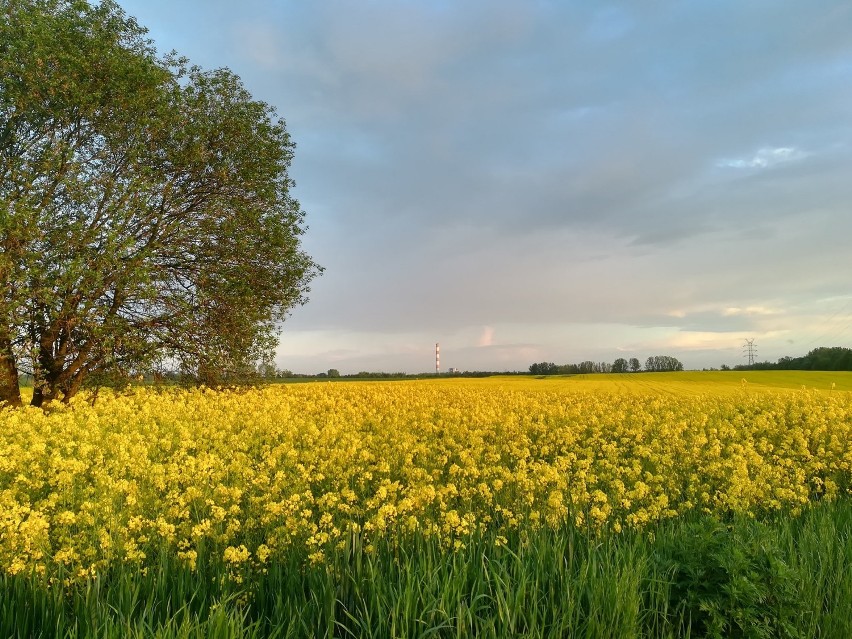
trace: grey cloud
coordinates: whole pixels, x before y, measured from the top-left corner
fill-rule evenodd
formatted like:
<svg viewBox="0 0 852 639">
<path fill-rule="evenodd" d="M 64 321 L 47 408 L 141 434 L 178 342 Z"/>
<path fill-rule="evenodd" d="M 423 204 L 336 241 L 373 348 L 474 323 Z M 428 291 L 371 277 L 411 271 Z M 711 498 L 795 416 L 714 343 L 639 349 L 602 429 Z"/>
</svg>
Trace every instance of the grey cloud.
<svg viewBox="0 0 852 639">
<path fill-rule="evenodd" d="M 779 44 L 801 30 L 802 20 L 766 14 L 769 7 L 680 13 L 668 4 L 632 17 L 630 6 L 609 11 L 631 27 L 604 43 L 590 44 L 581 25 L 597 18 L 573 6 L 530 10 L 507 2 L 501 12 L 444 8 L 438 12 L 413 5 L 391 11 L 385 4 L 368 17 L 359 5 L 329 4 L 312 23 L 313 33 L 296 37 L 299 47 L 309 38 L 313 55 L 337 74 L 318 97 L 325 143 L 318 143 L 306 186 L 315 191 L 323 179 L 350 186 L 338 195 L 342 200 L 360 188 L 368 202 L 340 206 L 344 216 L 348 208 L 362 208 L 365 214 L 407 216 L 415 223 L 429 224 L 459 215 L 478 217 L 483 223 L 517 230 L 518 208 L 524 205 L 527 222 L 555 225 L 624 225 L 627 233 L 635 233 L 632 222 L 663 193 L 690 181 L 717 158 L 749 151 L 772 137 L 767 121 L 777 128 L 785 123 L 771 113 L 800 113 L 822 109 L 805 103 L 831 102 L 798 97 L 800 87 L 789 81 L 791 53 Z M 385 153 L 379 162 L 340 153 L 340 142 L 354 132 Z M 282 86 L 313 82 L 317 65 L 312 63 L 309 77 L 289 74 Z M 834 48 L 820 42 L 835 58 L 848 52 L 836 36 Z M 809 70 L 822 58 L 798 57 L 798 64 Z M 787 109 L 776 104 L 791 99 Z M 282 42 L 295 33 L 284 31 Z"/>
<path fill-rule="evenodd" d="M 608 322 L 640 327 L 664 326 L 696 331 L 731 331 L 792 325 L 804 310 L 773 318 L 723 317 L 705 309 L 775 303 L 786 309 L 806 308 L 815 299 L 848 290 L 851 182 L 847 177 L 852 154 L 852 6 L 840 2 L 780 7 L 772 1 L 703 3 L 662 0 L 642 3 L 486 2 L 278 2 L 210 3 L 125 0 L 123 4 L 151 29 L 161 48 L 175 48 L 206 67 L 232 66 L 256 96 L 278 106 L 298 146 L 292 172 L 311 227 L 305 246 L 328 270 L 313 286 L 312 301 L 287 321 L 290 329 L 358 330 L 388 333 L 507 323 L 563 325 Z M 363 367 L 393 368 L 404 356 L 376 354 Z M 681 308 L 685 317 L 667 315 Z"/>
</svg>

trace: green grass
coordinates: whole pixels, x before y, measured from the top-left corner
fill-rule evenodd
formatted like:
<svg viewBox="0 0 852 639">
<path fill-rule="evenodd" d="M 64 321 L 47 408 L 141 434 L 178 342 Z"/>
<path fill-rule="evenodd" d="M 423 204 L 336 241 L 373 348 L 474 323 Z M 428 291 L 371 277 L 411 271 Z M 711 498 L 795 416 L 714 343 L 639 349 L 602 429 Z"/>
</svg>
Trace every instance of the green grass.
<svg viewBox="0 0 852 639">
<path fill-rule="evenodd" d="M 369 553 L 355 537 L 346 548 L 328 551 L 328 564 L 311 567 L 304 551 L 293 550 L 262 573 L 247 574 L 241 584 L 227 577 L 227 568 L 218 557 L 200 557 L 198 571 L 192 572 L 163 551 L 145 575 L 130 567 L 120 567 L 87 583 L 65 589 L 34 575 L 0 577 L 0 637 L 560 637 L 797 637 L 846 638 L 852 636 L 852 500 L 817 505 L 798 517 L 776 515 L 765 521 L 734 517 L 723 520 L 697 514 L 669 521 L 643 533 L 597 534 L 568 525 L 555 530 L 510 534 L 504 547 L 497 544 L 496 532 L 467 540 L 466 547 L 451 553 L 424 536 L 384 538 Z"/>
</svg>

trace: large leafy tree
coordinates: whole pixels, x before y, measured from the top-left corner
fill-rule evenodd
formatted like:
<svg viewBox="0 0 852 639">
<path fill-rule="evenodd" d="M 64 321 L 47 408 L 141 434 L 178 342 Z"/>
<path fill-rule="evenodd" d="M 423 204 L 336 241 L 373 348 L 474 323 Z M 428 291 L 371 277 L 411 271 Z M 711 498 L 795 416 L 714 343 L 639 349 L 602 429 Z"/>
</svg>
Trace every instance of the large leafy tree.
<svg viewBox="0 0 852 639">
<path fill-rule="evenodd" d="M 0 0 L 0 361 L 0 401 L 19 405 L 18 375 L 22 370 L 34 375 L 34 406 L 56 398 L 70 399 L 89 376 L 142 371 L 158 358 L 168 358 L 202 380 L 238 377 L 274 347 L 277 327 L 294 306 L 305 302 L 309 283 L 321 270 L 300 247 L 305 215 L 290 194 L 288 171 L 294 148 L 283 122 L 271 107 L 252 98 L 235 75 L 227 70 L 203 71 L 174 56 L 159 57 L 141 27 L 110 0 L 92 6 L 84 0 Z"/>
</svg>

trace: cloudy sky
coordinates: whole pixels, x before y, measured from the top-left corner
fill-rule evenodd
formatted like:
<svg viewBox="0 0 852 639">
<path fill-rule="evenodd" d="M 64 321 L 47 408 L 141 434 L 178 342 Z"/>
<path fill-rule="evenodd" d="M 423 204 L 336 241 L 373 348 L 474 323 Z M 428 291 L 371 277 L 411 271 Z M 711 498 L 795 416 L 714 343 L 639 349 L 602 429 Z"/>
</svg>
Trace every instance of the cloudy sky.
<svg viewBox="0 0 852 639">
<path fill-rule="evenodd" d="M 308 305 L 295 309 L 283 328 L 277 364 L 298 372 L 381 370 L 417 372 L 434 370 L 434 343 L 441 342 L 442 369 L 524 370 L 535 361 L 573 362 L 670 354 L 692 368 L 744 363 L 742 343 L 753 338 L 760 361 L 800 355 L 819 345 L 852 346 L 852 4 L 841 0 L 816 2 L 661 0 L 622 2 L 518 0 L 119 0 L 124 9 L 146 27 L 161 52 L 176 50 L 204 68 L 230 67 L 257 98 L 275 106 L 298 146 L 291 172 L 309 227 L 303 246 L 327 271 L 313 283 Z"/>
</svg>

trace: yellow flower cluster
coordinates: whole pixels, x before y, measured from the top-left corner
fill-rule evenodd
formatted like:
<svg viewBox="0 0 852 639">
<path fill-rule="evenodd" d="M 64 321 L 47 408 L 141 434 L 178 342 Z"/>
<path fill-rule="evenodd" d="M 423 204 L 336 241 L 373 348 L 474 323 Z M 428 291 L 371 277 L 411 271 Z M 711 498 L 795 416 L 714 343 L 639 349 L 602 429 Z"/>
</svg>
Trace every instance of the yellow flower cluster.
<svg viewBox="0 0 852 639">
<path fill-rule="evenodd" d="M 0 411 L 0 571 L 10 574 L 33 571 L 88 577 L 119 561 L 145 568 L 153 549 L 169 551 L 194 570 L 200 548 L 214 549 L 229 567 L 260 569 L 289 547 L 301 545 L 312 562 L 321 562 L 329 550 L 357 539 L 367 551 L 378 536 L 399 538 L 416 531 L 457 547 L 472 533 L 488 528 L 499 532 L 571 522 L 592 528 L 638 527 L 694 509 L 756 514 L 849 493 L 852 476 L 852 394 L 807 391 L 686 395 L 529 390 L 481 382 L 423 382 L 303 384 L 239 391 L 142 389 L 114 395 L 102 392 L 93 406 L 82 399 L 47 412 L 30 409 Z"/>
</svg>

